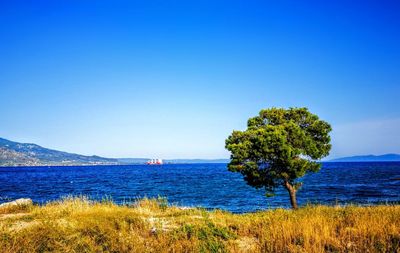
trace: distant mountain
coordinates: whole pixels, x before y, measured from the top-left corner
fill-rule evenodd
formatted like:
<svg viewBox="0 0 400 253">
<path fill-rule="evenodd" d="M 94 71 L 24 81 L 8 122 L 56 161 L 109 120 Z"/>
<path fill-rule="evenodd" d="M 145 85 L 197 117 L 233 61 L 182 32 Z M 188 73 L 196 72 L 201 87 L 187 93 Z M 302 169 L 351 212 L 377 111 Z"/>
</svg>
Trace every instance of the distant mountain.
<svg viewBox="0 0 400 253">
<path fill-rule="evenodd" d="M 96 156 L 87 156 L 48 149 L 35 144 L 14 142 L 0 137 L 0 166 L 57 166 L 80 165 L 95 165 L 134 164 L 145 164 L 150 158 L 107 158 Z M 229 159 L 169 159 L 164 161 L 165 164 L 183 164 L 206 163 L 228 163 Z"/>
<path fill-rule="evenodd" d="M 398 154 L 386 154 L 382 155 L 367 155 L 355 156 L 339 158 L 331 160 L 329 161 L 332 162 L 365 162 L 392 161 L 400 161 L 400 155 Z"/>
<path fill-rule="evenodd" d="M 87 156 L 69 153 L 45 148 L 35 144 L 27 143 L 19 143 L 0 138 L 0 166 L 36 166 L 59 165 L 90 165 L 113 164 L 118 164 L 118 160 L 96 156 Z"/>
</svg>

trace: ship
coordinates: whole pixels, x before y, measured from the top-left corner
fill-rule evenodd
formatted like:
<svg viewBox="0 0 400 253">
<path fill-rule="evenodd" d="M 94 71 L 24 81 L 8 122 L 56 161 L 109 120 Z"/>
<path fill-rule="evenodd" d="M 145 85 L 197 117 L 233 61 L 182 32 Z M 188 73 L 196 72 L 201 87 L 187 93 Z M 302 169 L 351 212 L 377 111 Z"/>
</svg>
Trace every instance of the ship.
<svg viewBox="0 0 400 253">
<path fill-rule="evenodd" d="M 152 159 L 148 161 L 145 163 L 148 165 L 162 165 L 163 163 L 162 159 Z"/>
</svg>

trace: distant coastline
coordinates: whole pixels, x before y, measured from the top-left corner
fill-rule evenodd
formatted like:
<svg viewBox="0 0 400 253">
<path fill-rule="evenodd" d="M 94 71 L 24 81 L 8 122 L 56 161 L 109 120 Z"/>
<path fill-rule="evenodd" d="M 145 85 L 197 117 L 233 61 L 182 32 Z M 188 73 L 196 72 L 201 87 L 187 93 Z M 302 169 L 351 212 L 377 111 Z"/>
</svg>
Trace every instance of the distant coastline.
<svg viewBox="0 0 400 253">
<path fill-rule="evenodd" d="M 144 164 L 151 158 L 109 158 L 97 156 L 88 156 L 55 150 L 42 147 L 36 144 L 28 143 L 22 143 L 11 141 L 0 137 L 0 167 L 46 166 L 84 166 L 119 165 L 139 165 Z M 400 161 L 400 154 L 386 154 L 384 155 L 365 155 L 337 158 L 323 162 L 393 162 Z M 229 163 L 229 159 L 165 159 L 163 164 L 197 164 L 202 163 L 206 164 L 215 163 Z"/>
<path fill-rule="evenodd" d="M 86 166 L 109 165 L 127 165 L 144 164 L 151 158 L 107 158 L 94 155 L 92 156 L 88 156 L 66 152 L 45 148 L 39 145 L 31 143 L 22 143 L 11 141 L 0 137 L 0 167 L 46 166 Z M 229 159 L 167 159 L 163 161 L 166 164 L 184 164 L 207 163 L 228 163 Z"/>
</svg>

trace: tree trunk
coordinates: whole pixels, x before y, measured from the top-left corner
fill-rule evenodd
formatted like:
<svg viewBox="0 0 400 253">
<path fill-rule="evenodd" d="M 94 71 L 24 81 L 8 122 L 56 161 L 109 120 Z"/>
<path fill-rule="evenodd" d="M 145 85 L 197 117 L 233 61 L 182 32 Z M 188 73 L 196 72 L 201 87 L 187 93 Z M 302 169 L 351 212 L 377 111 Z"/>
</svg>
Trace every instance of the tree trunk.
<svg viewBox="0 0 400 253">
<path fill-rule="evenodd" d="M 297 209 L 298 208 L 297 204 L 296 195 L 296 190 L 289 182 L 285 181 L 284 185 L 288 192 L 289 193 L 291 205 L 293 209 Z"/>
</svg>

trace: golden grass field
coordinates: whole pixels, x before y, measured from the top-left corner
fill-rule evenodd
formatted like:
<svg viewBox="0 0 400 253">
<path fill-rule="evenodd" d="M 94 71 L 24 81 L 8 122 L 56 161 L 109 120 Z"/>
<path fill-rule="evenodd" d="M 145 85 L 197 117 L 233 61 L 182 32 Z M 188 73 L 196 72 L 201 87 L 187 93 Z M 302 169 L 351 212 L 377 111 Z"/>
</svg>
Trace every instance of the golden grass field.
<svg viewBox="0 0 400 253">
<path fill-rule="evenodd" d="M 34 205 L 10 207 L 0 209 L 0 252 L 14 253 L 19 252 L 400 252 L 400 205 L 389 205 L 365 207 L 349 206 L 345 207 L 311 206 L 303 207 L 295 211 L 280 209 L 244 214 L 234 214 L 223 211 L 208 211 L 196 208 L 186 209 L 168 205 L 163 199 L 141 200 L 130 206 L 122 206 L 114 204 L 110 201 L 94 202 L 82 198 L 68 198 L 41 206 Z"/>
</svg>

